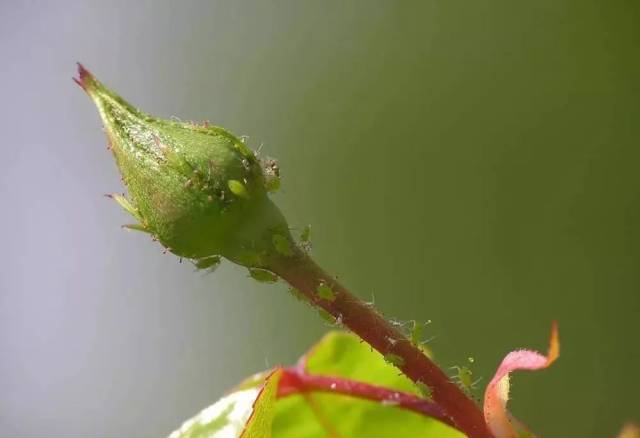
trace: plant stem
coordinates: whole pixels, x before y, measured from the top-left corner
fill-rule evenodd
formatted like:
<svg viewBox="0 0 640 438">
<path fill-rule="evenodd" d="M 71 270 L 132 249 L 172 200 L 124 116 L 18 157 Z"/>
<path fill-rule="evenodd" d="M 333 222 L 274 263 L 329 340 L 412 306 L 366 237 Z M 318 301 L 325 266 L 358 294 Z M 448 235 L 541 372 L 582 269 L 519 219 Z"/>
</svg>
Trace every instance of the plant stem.
<svg viewBox="0 0 640 438">
<path fill-rule="evenodd" d="M 412 394 L 362 382 L 352 380 L 339 377 L 309 374 L 299 367 L 283 368 L 283 372 L 278 389 L 278 397 L 285 397 L 292 394 L 317 391 L 345 395 L 392 405 L 430 417 L 434 418 L 452 427 L 456 427 L 441 407 L 426 399 L 418 397 Z"/>
<path fill-rule="evenodd" d="M 456 427 L 472 438 L 489 438 L 493 436 L 488 429 L 482 413 L 476 404 L 436 365 L 416 346 L 409 341 L 406 336 L 394 327 L 371 306 L 350 293 L 332 277 L 323 271 L 305 252 L 297 248 L 292 256 L 278 256 L 271 259 L 268 268 L 277 274 L 295 288 L 304 294 L 311 304 L 326 311 L 384 356 L 388 358 L 400 358 L 393 361 L 404 374 L 417 384 L 424 384 L 430 388 L 433 401 L 444 409 Z M 320 298 L 316 292 L 320 284 L 328 285 L 334 293 L 333 299 Z"/>
</svg>

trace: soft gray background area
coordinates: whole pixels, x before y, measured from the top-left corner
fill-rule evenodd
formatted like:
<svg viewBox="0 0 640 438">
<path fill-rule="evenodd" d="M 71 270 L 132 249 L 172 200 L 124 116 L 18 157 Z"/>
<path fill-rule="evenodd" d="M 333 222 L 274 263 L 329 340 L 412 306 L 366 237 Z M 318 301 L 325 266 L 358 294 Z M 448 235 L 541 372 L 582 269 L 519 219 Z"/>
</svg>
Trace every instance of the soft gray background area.
<svg viewBox="0 0 640 438">
<path fill-rule="evenodd" d="M 474 355 L 483 386 L 507 350 L 527 346 L 545 350 L 550 320 L 559 319 L 564 352 L 556 367 L 543 373 L 515 376 L 513 410 L 544 437 L 611 437 L 626 419 L 639 418 L 639 243 L 639 18 L 637 2 L 580 0 L 506 1 L 215 1 L 203 2 L 150 1 L 0 2 L 0 115 L 1 137 L 0 184 L 2 247 L 0 258 L 0 435 L 15 437 L 161 437 L 246 375 L 275 364 L 290 363 L 327 329 L 316 315 L 286 295 L 284 286 L 255 285 L 240 269 L 226 265 L 213 275 L 201 275 L 144 237 L 118 228 L 131 219 L 101 194 L 123 190 L 92 103 L 71 81 L 75 61 L 81 61 L 107 84 L 149 113 L 212 122 L 249 137 L 252 145 L 279 159 L 286 179 L 277 200 L 294 226 L 313 224 L 316 258 L 365 299 L 375 294 L 377 305 L 391 317 L 432 319 L 433 350 L 444 367 L 459 364 Z"/>
</svg>

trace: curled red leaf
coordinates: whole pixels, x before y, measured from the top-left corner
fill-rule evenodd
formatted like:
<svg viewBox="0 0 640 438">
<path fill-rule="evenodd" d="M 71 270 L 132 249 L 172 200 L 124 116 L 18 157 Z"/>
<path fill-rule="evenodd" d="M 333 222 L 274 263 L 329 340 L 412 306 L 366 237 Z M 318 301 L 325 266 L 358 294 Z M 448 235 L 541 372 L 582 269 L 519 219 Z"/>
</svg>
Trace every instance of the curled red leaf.
<svg viewBox="0 0 640 438">
<path fill-rule="evenodd" d="M 485 390 L 484 403 L 484 415 L 489 428 L 496 438 L 516 438 L 517 434 L 506 406 L 509 396 L 509 375 L 512 371 L 521 370 L 527 370 L 532 371 L 547 368 L 559 357 L 559 340 L 557 324 L 553 322 L 552 327 L 549 348 L 546 356 L 531 350 L 518 350 L 510 352 L 503 360 L 495 375 Z"/>
</svg>

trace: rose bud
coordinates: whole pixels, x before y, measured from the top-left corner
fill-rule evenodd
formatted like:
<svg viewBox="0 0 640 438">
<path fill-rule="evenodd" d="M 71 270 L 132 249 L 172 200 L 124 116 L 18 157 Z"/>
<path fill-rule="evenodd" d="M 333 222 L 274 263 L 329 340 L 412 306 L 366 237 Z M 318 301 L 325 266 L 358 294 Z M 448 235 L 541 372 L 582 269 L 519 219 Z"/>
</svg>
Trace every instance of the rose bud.
<svg viewBox="0 0 640 438">
<path fill-rule="evenodd" d="M 130 227 L 150 233 L 171 252 L 181 257 L 193 259 L 199 267 L 211 266 L 220 256 L 250 268 L 263 268 L 268 266 L 271 257 L 282 256 L 282 248 L 292 247 L 293 243 L 286 220 L 267 194 L 268 189 L 273 188 L 274 165 L 265 165 L 258 160 L 254 152 L 247 148 L 241 139 L 219 127 L 154 118 L 136 109 L 119 96 L 105 87 L 83 66 L 79 65 L 79 77 L 74 79 L 94 101 L 104 124 L 109 144 L 131 199 L 120 196 L 113 196 L 139 223 Z"/>
</svg>

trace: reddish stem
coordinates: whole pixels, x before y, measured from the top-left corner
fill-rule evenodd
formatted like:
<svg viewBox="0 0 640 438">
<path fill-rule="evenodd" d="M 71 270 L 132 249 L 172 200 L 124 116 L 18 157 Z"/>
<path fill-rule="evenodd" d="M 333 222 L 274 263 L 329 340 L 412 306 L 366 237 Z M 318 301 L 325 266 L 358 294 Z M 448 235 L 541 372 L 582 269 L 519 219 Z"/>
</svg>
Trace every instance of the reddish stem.
<svg viewBox="0 0 640 438">
<path fill-rule="evenodd" d="M 414 382 L 427 385 L 431 390 L 433 400 L 438 406 L 442 407 L 457 428 L 472 438 L 491 438 L 492 435 L 488 429 L 481 411 L 475 403 L 437 366 L 416 346 L 409 341 L 404 334 L 394 327 L 368 304 L 351 294 L 332 277 L 327 274 L 304 252 L 298 250 L 290 257 L 279 257 L 271 259 L 268 268 L 304 294 L 310 303 L 325 310 L 349 329 L 386 357 L 393 358 L 398 368 Z M 329 286 L 335 295 L 335 299 L 321 299 L 316 292 L 318 286 L 323 283 Z"/>
<path fill-rule="evenodd" d="M 299 367 L 293 368 L 284 368 L 278 387 L 278 397 L 285 397 L 292 394 L 316 391 L 332 393 L 350 396 L 396 406 L 430 417 L 434 418 L 455 428 L 454 424 L 441 407 L 426 399 L 420 398 L 412 394 L 362 382 L 347 379 L 339 377 L 309 374 Z"/>
</svg>

